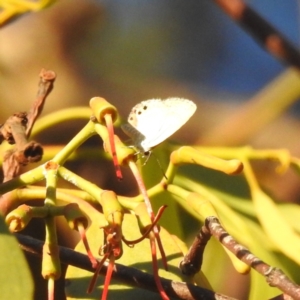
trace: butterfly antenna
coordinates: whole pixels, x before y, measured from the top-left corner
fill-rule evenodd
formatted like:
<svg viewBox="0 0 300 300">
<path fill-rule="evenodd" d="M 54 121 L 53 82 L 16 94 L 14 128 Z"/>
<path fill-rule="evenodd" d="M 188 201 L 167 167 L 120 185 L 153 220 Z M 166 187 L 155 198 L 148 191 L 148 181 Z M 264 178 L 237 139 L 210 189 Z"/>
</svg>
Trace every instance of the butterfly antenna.
<svg viewBox="0 0 300 300">
<path fill-rule="evenodd" d="M 167 176 L 165 174 L 161 164 L 157 156 L 155 156 L 154 152 L 153 155 L 155 158 L 158 164 L 163 176 L 166 180 L 168 180 Z M 149 156 L 146 162 L 147 162 L 150 156 L 150 155 L 152 152 L 151 153 L 150 151 Z"/>
<path fill-rule="evenodd" d="M 146 158 L 143 164 L 143 166 L 145 166 L 150 158 L 150 157 L 152 153 L 152 151 L 146 151 L 148 152 L 144 152 L 142 157 L 144 158 L 145 157 Z"/>
</svg>

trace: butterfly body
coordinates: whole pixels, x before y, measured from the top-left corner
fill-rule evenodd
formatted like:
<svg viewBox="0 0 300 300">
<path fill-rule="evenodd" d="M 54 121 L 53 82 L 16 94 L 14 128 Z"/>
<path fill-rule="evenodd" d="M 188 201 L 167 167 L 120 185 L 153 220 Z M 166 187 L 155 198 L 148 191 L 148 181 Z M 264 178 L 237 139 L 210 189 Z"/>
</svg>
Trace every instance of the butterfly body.
<svg viewBox="0 0 300 300">
<path fill-rule="evenodd" d="M 164 100 L 158 99 L 154 99 L 143 101 L 133 107 L 128 118 L 128 123 L 122 126 L 123 131 L 133 140 L 134 145 L 140 152 L 144 153 L 149 151 L 169 137 L 187 122 L 196 110 L 196 105 L 192 101 L 181 98 L 169 98 Z"/>
</svg>

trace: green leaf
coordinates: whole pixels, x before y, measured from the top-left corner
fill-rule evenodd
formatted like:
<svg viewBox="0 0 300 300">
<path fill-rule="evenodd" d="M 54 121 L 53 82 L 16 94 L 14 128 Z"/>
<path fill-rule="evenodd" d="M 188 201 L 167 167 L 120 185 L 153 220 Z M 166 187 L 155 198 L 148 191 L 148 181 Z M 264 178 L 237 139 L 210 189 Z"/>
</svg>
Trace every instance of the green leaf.
<svg viewBox="0 0 300 300">
<path fill-rule="evenodd" d="M 1 299 L 33 299 L 33 282 L 30 271 L 28 267 L 27 263 L 23 254 L 19 247 L 18 243 L 14 236 L 10 234 L 6 225 L 2 217 L 0 217 L 0 271 L 0 280 L 1 284 L 0 287 L 0 291 Z"/>
<path fill-rule="evenodd" d="M 300 263 L 299 255 L 300 245 L 300 239 L 298 235 L 286 220 L 278 207 L 270 197 L 259 189 L 254 189 L 256 190 L 252 190 L 252 197 L 256 210 L 258 219 L 259 219 L 265 232 L 282 253 L 283 253 L 288 257 L 293 260 L 299 265 Z"/>
<path fill-rule="evenodd" d="M 300 211 L 300 206 L 296 204 L 289 203 L 285 203 L 283 204 L 279 204 L 278 207 L 286 221 L 287 222 L 291 225 L 291 227 L 299 233 L 300 233 L 300 225 L 299 221 Z"/>
</svg>

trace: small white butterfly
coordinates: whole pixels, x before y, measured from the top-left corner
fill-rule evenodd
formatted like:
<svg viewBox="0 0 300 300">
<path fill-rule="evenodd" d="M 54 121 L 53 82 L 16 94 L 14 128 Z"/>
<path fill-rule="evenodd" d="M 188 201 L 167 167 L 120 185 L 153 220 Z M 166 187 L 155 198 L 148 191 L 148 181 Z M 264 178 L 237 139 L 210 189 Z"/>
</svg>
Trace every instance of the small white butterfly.
<svg viewBox="0 0 300 300">
<path fill-rule="evenodd" d="M 172 135 L 187 122 L 197 109 L 196 104 L 189 100 L 181 98 L 169 98 L 165 100 L 154 99 L 143 101 L 132 108 L 128 118 L 128 124 L 122 125 L 122 129 L 133 141 L 135 147 L 141 152 L 145 154 L 146 153 Z"/>
</svg>

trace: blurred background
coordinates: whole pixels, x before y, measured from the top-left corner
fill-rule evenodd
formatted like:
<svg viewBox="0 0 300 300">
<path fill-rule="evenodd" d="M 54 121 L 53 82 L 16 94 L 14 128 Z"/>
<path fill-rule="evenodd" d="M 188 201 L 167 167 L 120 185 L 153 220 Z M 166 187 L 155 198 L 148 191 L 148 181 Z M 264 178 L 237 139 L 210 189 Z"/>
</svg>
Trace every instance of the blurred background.
<svg viewBox="0 0 300 300">
<path fill-rule="evenodd" d="M 198 106 L 196 114 L 173 138 L 185 143 L 195 143 L 203 145 L 233 146 L 249 144 L 261 148 L 275 147 L 286 147 L 295 155 L 300 154 L 298 139 L 298 119 L 299 105 L 295 104 L 287 113 L 263 127 L 258 129 L 250 136 L 243 136 L 243 132 L 255 125 L 256 116 L 237 125 L 229 134 L 222 131 L 224 122 L 230 120 L 231 116 L 238 113 L 238 108 L 247 102 L 287 68 L 263 49 L 242 29 L 235 23 L 211 0 L 193 0 L 189 1 L 169 0 L 137 1 L 133 0 L 123 1 L 60 0 L 44 10 L 38 12 L 21 15 L 2 27 L 0 33 L 0 100 L 2 104 L 0 116 L 4 121 L 12 112 L 28 110 L 37 92 L 38 74 L 42 68 L 54 70 L 57 74 L 55 86 L 46 103 L 43 114 L 63 108 L 78 106 L 87 106 L 90 98 L 96 96 L 104 97 L 118 108 L 121 116 L 125 121 L 131 108 L 140 101 L 153 98 L 182 97 L 195 101 Z M 246 2 L 279 30 L 295 45 L 299 45 L 299 1 L 293 0 L 252 0 Z M 79 130 L 84 123 L 69 122 L 61 126 L 59 136 L 56 129 L 39 137 L 40 142 L 55 143 L 66 142 Z M 283 191 L 280 185 L 277 192 L 279 197 L 288 198 L 295 196 L 294 180 L 290 179 L 291 192 Z"/>
<path fill-rule="evenodd" d="M 287 148 L 296 156 L 300 157 L 299 132 L 299 121 L 300 105 L 294 104 L 286 113 L 249 136 L 229 142 L 230 138 L 210 139 L 215 127 L 222 138 L 222 125 L 261 90 L 283 73 L 288 68 L 263 49 L 242 29 L 235 23 L 211 0 L 157 0 L 147 1 L 125 0 L 96 1 L 88 0 L 59 0 L 47 9 L 34 13 L 29 13 L 13 19 L 0 29 L 0 95 L 1 107 L 0 116 L 3 121 L 14 112 L 28 110 L 36 95 L 39 71 L 43 68 L 55 70 L 57 77 L 54 88 L 47 101 L 42 115 L 64 108 L 79 106 L 88 106 L 89 99 L 95 96 L 102 96 L 117 107 L 124 121 L 132 107 L 140 101 L 153 98 L 182 97 L 190 99 L 197 103 L 198 108 L 196 114 L 173 138 L 183 143 L 192 143 L 200 145 L 236 146 L 248 144 L 260 148 Z M 299 0 L 250 0 L 246 2 L 287 37 L 294 45 L 299 45 Z M 104 161 L 101 170 L 95 162 L 86 160 L 82 165 L 72 165 L 72 169 L 104 188 L 116 188 L 118 192 L 127 195 L 133 194 L 137 191 L 126 175 L 123 183 L 117 183 L 111 161 Z M 289 171 L 283 177 L 274 173 L 274 167 L 261 164 L 258 168 L 262 182 L 278 199 L 289 201 L 299 201 L 299 178 Z M 59 144 L 67 142 L 81 129 L 85 121 L 74 122 L 64 124 L 37 137 L 39 142 Z M 256 123 L 254 118 L 249 121 L 242 123 L 232 131 L 232 136 Z M 101 146 L 99 139 L 92 139 L 93 143 Z M 156 181 L 162 176 L 158 169 Z"/>
<path fill-rule="evenodd" d="M 17 109 L 26 109 L 26 103 L 31 103 L 36 90 L 37 75 L 42 67 L 54 70 L 58 75 L 56 86 L 45 108 L 45 113 L 59 108 L 86 104 L 91 97 L 97 95 L 103 96 L 119 107 L 124 118 L 133 104 L 149 98 L 175 96 L 191 97 L 200 104 L 198 113 L 202 118 L 201 103 L 216 102 L 221 106 L 226 101 L 242 101 L 253 95 L 284 70 L 285 66 L 263 50 L 256 42 L 235 23 L 211 0 L 172 1 L 168 0 L 138 1 L 131 0 L 121 1 L 60 0 L 48 8 L 37 13 L 29 13 L 13 20 L 2 28 L 0 34 L 0 92 L 1 102 L 10 104 L 2 108 L 2 115 Z M 299 1 L 293 0 L 282 1 L 252 0 L 247 2 L 295 44 L 299 44 Z M 206 116 L 201 124 L 212 118 Z"/>
</svg>

